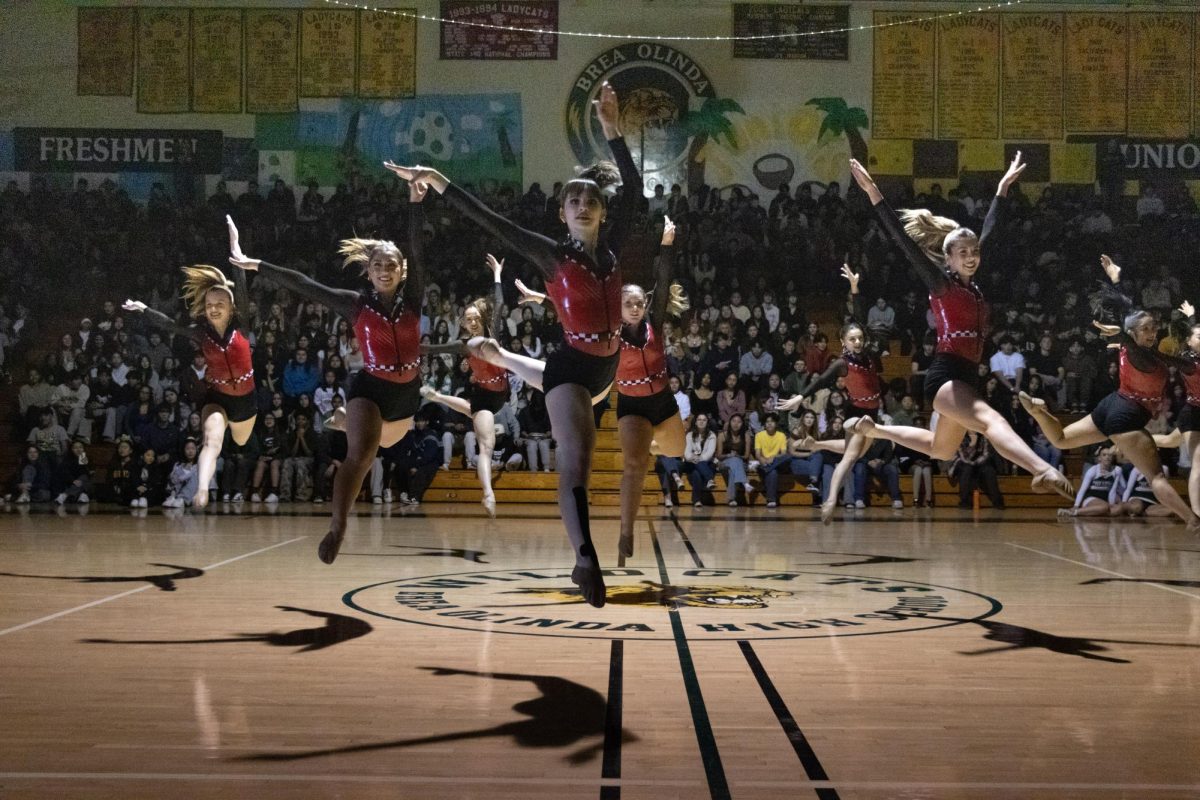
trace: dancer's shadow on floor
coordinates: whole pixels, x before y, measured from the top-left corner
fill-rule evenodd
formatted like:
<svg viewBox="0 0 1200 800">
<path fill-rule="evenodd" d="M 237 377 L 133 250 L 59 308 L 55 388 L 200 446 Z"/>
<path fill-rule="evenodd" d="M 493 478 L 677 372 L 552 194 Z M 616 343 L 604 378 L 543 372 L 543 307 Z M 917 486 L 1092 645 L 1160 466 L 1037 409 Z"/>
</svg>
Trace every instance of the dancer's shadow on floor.
<svg viewBox="0 0 1200 800">
<path fill-rule="evenodd" d="M 174 569 L 176 572 L 167 574 L 132 576 L 79 576 L 27 574 L 10 572 L 0 572 L 0 576 L 72 581 L 84 583 L 148 582 L 163 591 L 173 591 L 177 590 L 176 581 L 201 577 L 206 573 L 203 569 L 160 563 L 152 563 L 149 565 Z"/>
<path fill-rule="evenodd" d="M 983 638 L 991 641 L 1002 642 L 1001 646 L 969 651 L 959 651 L 960 655 L 977 656 L 1009 651 L 1043 649 L 1056 653 L 1112 663 L 1133 663 L 1126 659 L 1097 654 L 1110 650 L 1105 644 L 1121 644 L 1168 647 L 1200 648 L 1197 644 L 1155 642 L 1140 640 L 1124 640 L 1061 636 L 992 619 L 969 619 L 930 615 L 922 615 L 926 619 L 941 620 L 978 625 L 985 630 Z"/>
<path fill-rule="evenodd" d="M 1080 585 L 1088 585 L 1112 582 L 1125 582 L 1158 584 L 1166 586 L 1181 587 L 1200 588 L 1200 580 L 1188 580 L 1166 579 L 1162 580 L 1146 578 L 1099 578 L 1081 582 Z"/>
<path fill-rule="evenodd" d="M 395 557 L 420 557 L 459 558 L 474 563 L 485 564 L 490 563 L 481 559 L 487 552 L 458 548 L 438 548 L 410 545 L 388 545 L 389 547 L 421 550 L 426 552 L 412 553 L 360 553 L 342 552 L 341 556 L 372 556 Z"/>
<path fill-rule="evenodd" d="M 350 616 L 288 606 L 275 606 L 280 610 L 300 613 L 324 619 L 326 623 L 322 627 L 304 628 L 285 632 L 241 633 L 227 638 L 159 640 L 125 640 L 94 638 L 80 640 L 86 643 L 150 645 L 237 643 L 259 642 L 278 647 L 299 647 L 296 653 L 313 652 L 364 636 L 373 631 L 373 626 L 366 621 Z"/>
<path fill-rule="evenodd" d="M 234 759 L 240 761 L 291 761 L 323 756 L 367 752 L 447 742 L 494 737 L 511 737 L 517 746 L 528 748 L 558 747 L 575 744 L 593 738 L 597 739 L 563 758 L 573 764 L 587 763 L 599 755 L 604 745 L 606 700 L 599 692 L 575 682 L 553 676 L 480 672 L 447 668 L 422 667 L 437 676 L 472 676 L 486 679 L 529 682 L 541 693 L 538 697 L 515 704 L 513 710 L 529 718 L 487 728 L 381 742 L 299 752 L 254 754 Z M 622 730 L 622 743 L 634 742 L 639 738 L 627 730 Z"/>
<path fill-rule="evenodd" d="M 852 561 L 845 561 L 825 562 L 823 566 L 836 567 L 859 566 L 867 565 L 888 564 L 914 563 L 923 559 L 856 553 L 848 553 L 832 551 L 808 551 L 813 553 L 827 555 L 855 556 L 866 560 Z"/>
</svg>

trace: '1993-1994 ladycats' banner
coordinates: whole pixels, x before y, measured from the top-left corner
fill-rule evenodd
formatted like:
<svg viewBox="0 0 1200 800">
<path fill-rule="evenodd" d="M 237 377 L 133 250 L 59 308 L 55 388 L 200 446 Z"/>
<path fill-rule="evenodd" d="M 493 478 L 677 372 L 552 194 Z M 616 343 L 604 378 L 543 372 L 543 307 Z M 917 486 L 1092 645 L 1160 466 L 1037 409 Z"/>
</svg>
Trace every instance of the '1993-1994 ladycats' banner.
<svg viewBox="0 0 1200 800">
<path fill-rule="evenodd" d="M 556 60 L 557 52 L 558 6 L 557 0 L 526 0 L 522 2 L 495 3 L 470 0 L 441 0 L 441 17 L 449 21 L 440 24 L 441 58 L 448 60 Z M 506 27 L 550 31 L 550 33 L 532 33 L 505 29 Z"/>
<path fill-rule="evenodd" d="M 189 13 L 188 9 L 162 8 L 144 8 L 137 11 L 137 110 L 141 113 L 179 113 L 188 111 L 190 106 Z"/>
<path fill-rule="evenodd" d="M 239 113 L 242 108 L 242 11 L 235 9 L 194 9 L 192 13 L 192 110 L 201 113 Z"/>
</svg>

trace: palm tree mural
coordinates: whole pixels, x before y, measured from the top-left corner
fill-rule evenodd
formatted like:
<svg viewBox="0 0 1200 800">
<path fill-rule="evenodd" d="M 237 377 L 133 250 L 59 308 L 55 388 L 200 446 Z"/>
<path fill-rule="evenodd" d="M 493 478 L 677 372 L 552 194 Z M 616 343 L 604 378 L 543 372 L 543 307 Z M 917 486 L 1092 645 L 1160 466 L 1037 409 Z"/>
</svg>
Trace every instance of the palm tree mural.
<svg viewBox="0 0 1200 800">
<path fill-rule="evenodd" d="M 511 145 L 507 129 L 516 124 L 512 110 L 490 113 L 489 120 L 496 132 L 502 163 L 506 166 L 512 166 L 516 164 L 516 157 Z"/>
<path fill-rule="evenodd" d="M 739 147 L 733 125 L 725 116 L 731 113 L 746 114 L 741 106 L 734 100 L 726 98 L 707 97 L 698 111 L 686 111 L 676 123 L 685 135 L 692 139 L 687 158 L 688 179 L 688 193 L 697 192 L 704 183 L 705 164 L 698 156 L 710 138 L 718 144 L 724 136 L 728 146 L 735 150 Z"/>
<path fill-rule="evenodd" d="M 859 130 L 869 128 L 868 116 L 862 108 L 850 107 L 844 99 L 839 97 L 811 98 L 805 105 L 815 106 L 826 114 L 819 131 L 818 140 L 828 132 L 834 136 L 845 135 L 849 145 L 852 157 L 864 165 L 868 165 L 868 147 Z"/>
</svg>

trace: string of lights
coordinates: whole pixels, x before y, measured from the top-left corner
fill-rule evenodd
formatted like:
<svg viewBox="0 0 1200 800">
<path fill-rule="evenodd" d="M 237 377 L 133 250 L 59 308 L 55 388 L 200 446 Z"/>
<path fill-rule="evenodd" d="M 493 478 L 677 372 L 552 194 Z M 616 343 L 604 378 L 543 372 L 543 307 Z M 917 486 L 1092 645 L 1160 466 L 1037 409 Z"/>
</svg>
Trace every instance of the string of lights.
<svg viewBox="0 0 1200 800">
<path fill-rule="evenodd" d="M 723 42 L 758 40 L 788 39 L 846 33 L 930 22 L 998 10 L 1021 4 L 1025 0 L 1008 0 L 953 12 L 945 12 L 885 23 L 867 24 L 815 31 L 739 36 L 692 36 L 625 34 L 579 31 L 552 30 L 495 24 L 475 21 L 457 20 L 407 10 L 382 8 L 338 0 L 323 0 L 328 4 L 431 22 L 530 34 L 600 39 L 671 41 Z"/>
</svg>

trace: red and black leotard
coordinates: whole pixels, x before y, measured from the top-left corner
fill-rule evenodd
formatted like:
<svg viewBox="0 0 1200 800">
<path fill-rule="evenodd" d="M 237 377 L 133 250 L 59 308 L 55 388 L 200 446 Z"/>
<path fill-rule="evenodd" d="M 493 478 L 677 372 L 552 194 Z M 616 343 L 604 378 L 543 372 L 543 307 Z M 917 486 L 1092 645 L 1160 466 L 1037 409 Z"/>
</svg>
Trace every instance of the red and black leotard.
<svg viewBox="0 0 1200 800">
<path fill-rule="evenodd" d="M 990 328 L 990 308 L 978 286 L 972 281 L 965 284 L 949 271 L 933 261 L 907 234 L 901 221 L 886 202 L 882 200 L 874 206 L 880 224 L 903 252 L 909 263 L 928 288 L 930 307 L 934 315 L 937 339 L 936 354 L 925 376 L 925 396 L 930 402 L 942 385 L 952 380 L 974 382 L 976 365 L 982 360 L 986 344 L 985 338 Z M 997 258 L 996 247 L 991 234 L 1002 225 L 1008 204 L 1007 198 L 997 195 L 993 199 L 980 234 L 981 261 L 994 262 Z"/>
<path fill-rule="evenodd" d="M 636 330 L 630 330 L 628 326 L 623 326 L 620 339 L 620 354 L 615 383 L 619 396 L 646 397 L 667 389 L 669 379 L 665 353 L 660 335 L 648 320 L 643 320 Z"/>
<path fill-rule="evenodd" d="M 435 354 L 450 353 L 456 355 L 466 355 L 470 368 L 470 386 L 466 396 L 471 406 L 472 414 L 485 410 L 494 414 L 499 412 L 508 400 L 510 393 L 509 370 L 492 364 L 470 353 L 462 340 L 438 345 L 421 345 L 421 354 Z M 493 285 L 492 313 L 484 334 L 497 339 L 504 326 L 502 311 L 504 303 L 502 284 L 497 280 Z"/>
<path fill-rule="evenodd" d="M 845 377 L 846 396 L 855 416 L 878 417 L 882 403 L 881 363 L 875 354 L 865 351 L 855 354 L 843 349 L 842 355 L 838 358 L 801 393 L 801 397 L 809 397 L 822 389 L 832 387 L 840 377 Z M 866 327 L 856 320 L 865 319 L 859 294 L 853 294 L 854 318 L 856 324 L 866 333 Z"/>
<path fill-rule="evenodd" d="M 349 320 L 359 342 L 364 359 L 364 366 L 351 388 L 350 398 L 363 397 L 377 403 L 385 422 L 411 417 L 419 407 L 420 343 L 420 307 L 425 286 L 421 256 L 424 214 L 421 204 L 411 202 L 408 206 L 408 246 L 406 279 L 389 305 L 372 289 L 356 291 L 326 287 L 300 272 L 264 262 L 259 265 L 262 272 L 285 288 L 307 299 L 323 304 L 335 313 Z"/>
<path fill-rule="evenodd" d="M 622 137 L 609 142 L 623 182 L 623 196 L 619 205 L 609 217 L 609 228 L 596 248 L 594 257 L 585 252 L 581 244 L 569 237 L 560 243 L 523 228 L 496 213 L 454 184 L 449 185 L 443 195 L 447 202 L 529 262 L 540 272 L 545 284 L 547 297 L 554 305 L 563 329 L 565 346 L 548 357 L 543 383 L 546 392 L 563 383 L 574 383 L 586 386 L 594 396 L 610 384 L 615 374 L 621 323 L 621 276 L 617 258 L 627 236 L 637 203 L 643 193 L 643 182 Z"/>
<path fill-rule="evenodd" d="M 248 340 L 238 327 L 236 318 L 231 320 L 223 335 L 219 335 L 208 320 L 203 318 L 191 326 L 180 325 L 166 315 L 152 309 L 146 309 L 145 316 L 149 323 L 169 333 L 189 338 L 203 355 L 206 363 L 205 380 L 207 387 L 206 404 L 211 403 L 221 406 L 230 420 L 237 422 L 252 418 L 256 415 L 254 371 L 251 348 Z M 234 308 L 247 308 L 249 302 L 245 276 L 239 268 L 234 274 Z"/>
</svg>

